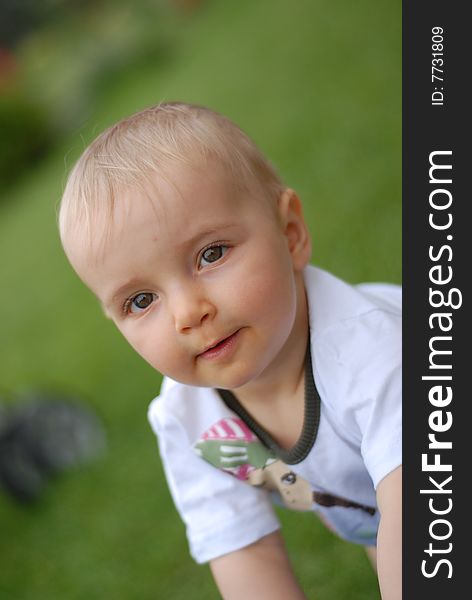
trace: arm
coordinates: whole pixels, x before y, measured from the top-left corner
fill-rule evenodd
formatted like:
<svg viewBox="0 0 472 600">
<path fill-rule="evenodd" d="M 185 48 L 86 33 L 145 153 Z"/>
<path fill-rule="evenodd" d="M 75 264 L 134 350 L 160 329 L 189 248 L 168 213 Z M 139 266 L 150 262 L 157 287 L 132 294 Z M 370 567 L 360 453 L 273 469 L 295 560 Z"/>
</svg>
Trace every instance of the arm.
<svg viewBox="0 0 472 600">
<path fill-rule="evenodd" d="M 299 586 L 292 571 L 281 535 L 277 531 L 242 549 L 217 558 L 210 563 L 213 576 L 224 600 L 273 600 L 306 600 L 306 597 Z"/>
<path fill-rule="evenodd" d="M 401 600 L 402 596 L 402 467 L 400 466 L 382 479 L 377 488 L 377 501 L 381 515 L 377 541 L 377 567 L 382 600 Z"/>
</svg>

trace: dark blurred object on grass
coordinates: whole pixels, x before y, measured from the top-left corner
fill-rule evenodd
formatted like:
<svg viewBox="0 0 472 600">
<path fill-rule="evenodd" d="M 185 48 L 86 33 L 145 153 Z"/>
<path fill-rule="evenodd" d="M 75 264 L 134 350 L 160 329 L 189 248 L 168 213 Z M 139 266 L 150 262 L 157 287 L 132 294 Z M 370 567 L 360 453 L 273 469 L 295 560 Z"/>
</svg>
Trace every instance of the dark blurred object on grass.
<svg viewBox="0 0 472 600">
<path fill-rule="evenodd" d="M 51 395 L 43 393 L 32 393 L 26 399 L 10 408 L 3 407 L 0 413 L 0 486 L 17 500 L 24 503 L 36 501 L 52 478 L 63 472 L 97 458 L 102 454 L 105 448 L 105 434 L 97 417 L 77 399 L 64 395 Z"/>
</svg>

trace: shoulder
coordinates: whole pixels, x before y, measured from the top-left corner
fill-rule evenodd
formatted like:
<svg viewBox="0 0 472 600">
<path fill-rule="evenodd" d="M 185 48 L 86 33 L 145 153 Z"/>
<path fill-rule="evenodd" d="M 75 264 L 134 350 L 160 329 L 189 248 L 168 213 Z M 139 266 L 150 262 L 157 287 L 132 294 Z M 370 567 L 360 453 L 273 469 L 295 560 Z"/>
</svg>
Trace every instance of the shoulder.
<svg viewBox="0 0 472 600">
<path fill-rule="evenodd" d="M 374 482 L 378 481 L 392 465 L 396 467 L 401 456 L 401 372 L 402 350 L 401 287 L 384 284 L 367 284 L 352 286 L 318 269 L 310 270 L 307 277 L 307 291 L 310 314 L 311 342 L 314 377 L 322 402 L 325 415 L 341 435 L 360 448 L 362 455 Z"/>
<path fill-rule="evenodd" d="M 314 369 L 329 369 L 331 376 L 334 371 L 341 370 L 341 375 L 348 376 L 351 371 L 355 371 L 357 381 L 362 372 L 378 374 L 391 370 L 401 362 L 401 336 L 402 332 L 401 307 L 401 287 L 388 284 L 362 284 L 357 286 L 351 285 L 318 268 L 310 267 L 305 274 L 305 280 L 309 309 L 310 331 Z"/>
<path fill-rule="evenodd" d="M 192 445 L 199 439 L 200 435 L 215 423 L 231 414 L 214 389 L 190 386 L 175 381 L 165 377 L 162 383 L 160 393 L 150 404 L 148 411 L 148 420 L 155 433 L 160 437 L 178 434 L 186 438 L 187 442 Z"/>
<path fill-rule="evenodd" d="M 350 284 L 319 268 L 310 265 L 305 269 L 304 277 L 309 309 L 310 326 L 312 335 L 317 336 L 333 326 L 339 325 L 347 321 L 352 321 L 375 312 L 380 316 L 401 318 L 402 308 L 402 291 L 400 286 L 386 283 L 367 283 L 355 285 Z"/>
<path fill-rule="evenodd" d="M 241 435 L 241 429 L 233 416 L 213 389 L 192 387 L 164 379 L 160 394 L 149 406 L 149 420 L 158 438 L 161 459 L 169 488 L 178 512 L 185 523 L 191 554 L 198 563 L 206 562 L 249 545 L 279 528 L 278 521 L 270 506 L 270 501 L 264 490 L 254 488 L 238 477 L 239 453 L 232 453 L 235 442 Z M 202 451 L 202 442 L 217 449 L 216 457 Z M 234 477 L 230 465 L 223 464 L 228 446 L 231 454 L 226 457 L 232 462 L 236 461 Z"/>
</svg>

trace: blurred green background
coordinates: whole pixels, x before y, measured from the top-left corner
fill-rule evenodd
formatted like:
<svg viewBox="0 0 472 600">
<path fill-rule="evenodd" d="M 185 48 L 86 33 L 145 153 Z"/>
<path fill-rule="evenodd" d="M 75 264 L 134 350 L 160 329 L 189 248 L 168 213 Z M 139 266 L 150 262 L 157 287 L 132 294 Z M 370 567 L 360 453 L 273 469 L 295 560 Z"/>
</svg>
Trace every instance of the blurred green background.
<svg viewBox="0 0 472 600">
<path fill-rule="evenodd" d="M 276 165 L 287 184 L 300 192 L 313 237 L 313 262 L 352 282 L 379 280 L 401 282 L 401 4 L 387 0 L 323 0 L 155 1 L 52 0 L 39 2 L 2 2 L 0 57 L 0 278 L 0 403 L 7 407 L 29 389 L 74 391 L 100 416 L 107 433 L 108 451 L 103 458 L 54 480 L 36 504 L 21 506 L 0 489 L 0 599 L 37 600 L 108 598 L 129 600 L 218 598 L 207 567 L 196 566 L 188 556 L 184 532 L 165 485 L 154 438 L 146 421 L 147 404 L 159 391 L 160 376 L 133 354 L 70 269 L 61 251 L 54 218 L 68 170 L 90 140 L 112 122 L 157 101 L 178 99 L 205 104 L 229 116 L 247 131 Z M 373 600 L 378 598 L 376 579 L 361 548 L 339 540 L 321 526 L 313 515 L 279 512 L 295 568 L 309 597 L 324 600 Z"/>
</svg>

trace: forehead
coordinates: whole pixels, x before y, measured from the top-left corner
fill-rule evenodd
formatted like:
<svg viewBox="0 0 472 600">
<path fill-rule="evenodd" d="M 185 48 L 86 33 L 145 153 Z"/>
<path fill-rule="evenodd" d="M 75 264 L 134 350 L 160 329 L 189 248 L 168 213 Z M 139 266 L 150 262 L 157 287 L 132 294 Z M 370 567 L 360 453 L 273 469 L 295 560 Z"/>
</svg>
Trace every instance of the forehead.
<svg viewBox="0 0 472 600">
<path fill-rule="evenodd" d="M 150 177 L 141 186 L 130 186 L 116 191 L 111 210 L 98 210 L 88 234 L 79 227 L 75 235 L 71 235 L 64 247 L 75 268 L 81 263 L 91 266 L 101 263 L 124 239 L 134 236 L 139 245 L 147 241 L 156 242 L 161 238 L 171 236 L 175 243 L 196 236 L 204 229 L 210 231 L 232 223 L 247 221 L 256 222 L 260 219 L 273 218 L 274 208 L 259 186 L 254 185 L 252 190 L 238 184 L 218 165 L 209 163 L 204 165 L 178 165 Z"/>
<path fill-rule="evenodd" d="M 267 218 L 269 214 L 274 215 L 273 207 L 258 185 L 250 189 L 239 185 L 221 168 L 216 167 L 210 163 L 204 166 L 177 166 L 149 180 L 142 190 L 127 190 L 116 204 L 113 217 L 113 234 L 120 236 L 129 228 L 132 222 L 153 223 L 156 235 L 172 232 L 183 236 L 191 235 L 203 226 L 220 226 L 227 220 Z"/>
</svg>

